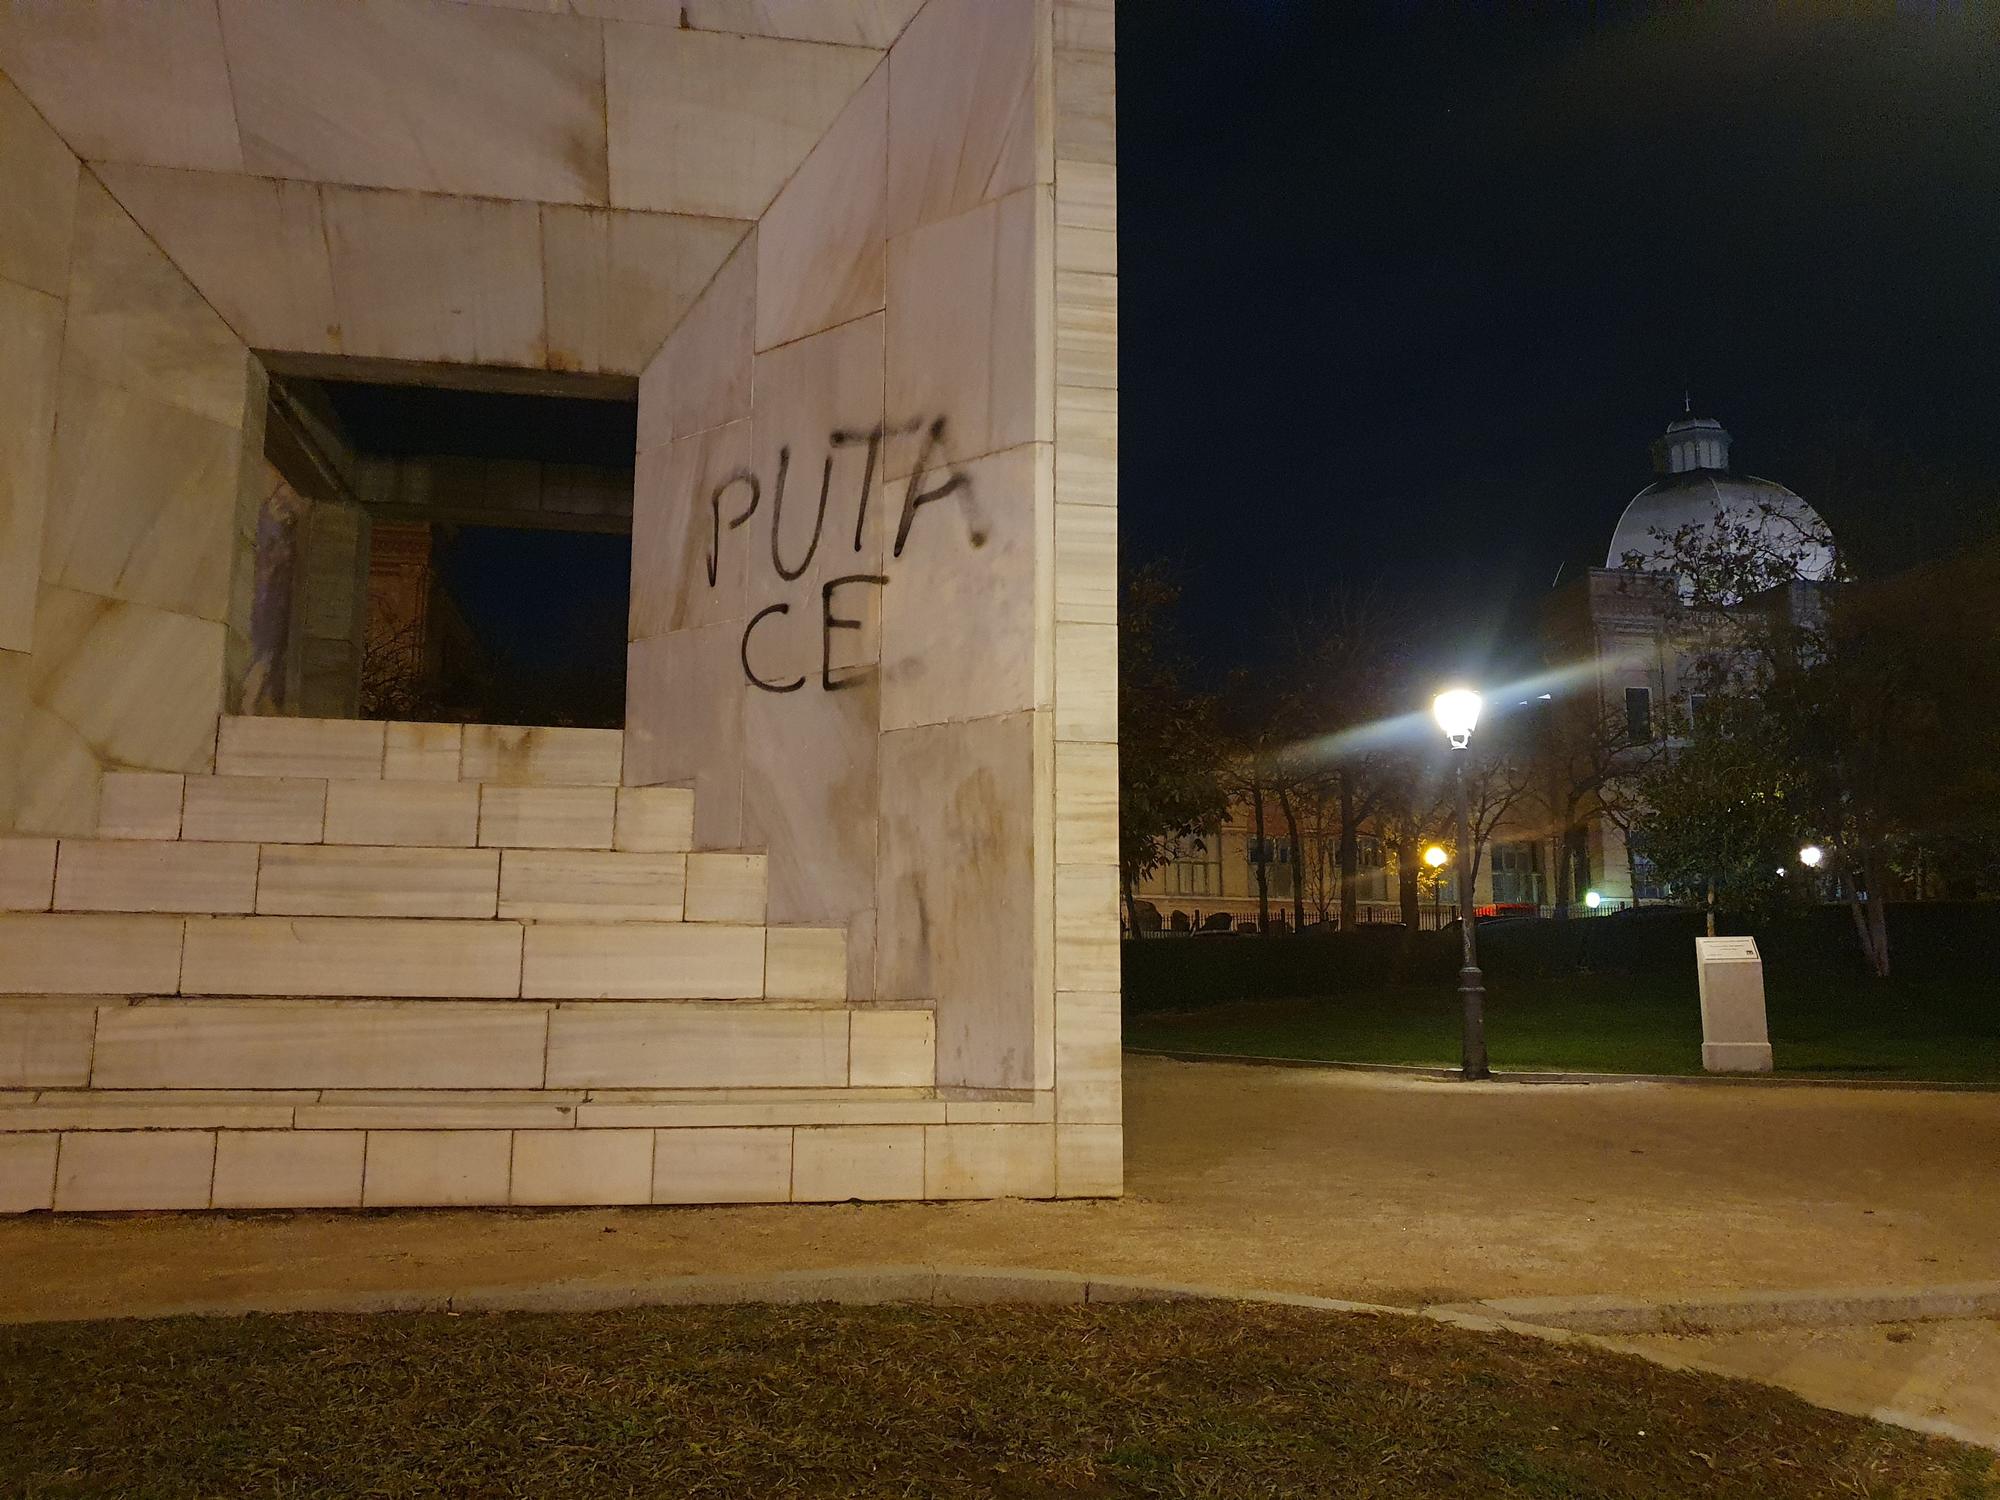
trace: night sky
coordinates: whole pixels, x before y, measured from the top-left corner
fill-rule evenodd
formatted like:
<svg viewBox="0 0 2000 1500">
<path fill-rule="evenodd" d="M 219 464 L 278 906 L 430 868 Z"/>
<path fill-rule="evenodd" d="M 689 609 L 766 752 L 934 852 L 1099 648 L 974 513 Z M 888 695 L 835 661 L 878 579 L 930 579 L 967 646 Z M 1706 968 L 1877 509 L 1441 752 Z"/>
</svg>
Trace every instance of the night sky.
<svg viewBox="0 0 2000 1500">
<path fill-rule="evenodd" d="M 1189 624 L 1212 668 L 1263 657 L 1286 599 L 1372 583 L 1412 605 L 1479 666 L 1478 642 L 1517 660 L 1557 568 L 1599 565 L 1622 505 L 1651 478 L 1646 447 L 1681 410 L 1683 391 L 1735 435 L 1734 468 L 1789 483 L 1822 510 L 1858 566 L 1879 571 L 1952 549 L 1994 522 L 2000 493 L 2000 32 L 1991 13 L 1853 21 L 1771 17 L 1768 6 L 1550 7 L 1534 21 L 1332 0 L 1128 0 L 1120 6 L 1121 538 L 1125 563 L 1180 562 Z"/>
</svg>

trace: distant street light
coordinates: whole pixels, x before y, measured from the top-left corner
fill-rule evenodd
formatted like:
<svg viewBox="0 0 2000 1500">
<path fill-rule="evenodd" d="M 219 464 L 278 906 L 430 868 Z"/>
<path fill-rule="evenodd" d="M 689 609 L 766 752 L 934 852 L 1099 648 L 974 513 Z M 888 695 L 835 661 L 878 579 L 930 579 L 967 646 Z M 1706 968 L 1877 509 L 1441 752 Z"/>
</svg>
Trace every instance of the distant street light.
<svg viewBox="0 0 2000 1500">
<path fill-rule="evenodd" d="M 1587 908 L 1594 911 L 1600 908 L 1603 898 L 1597 890 L 1590 890 L 1585 895 L 1584 902 Z"/>
<path fill-rule="evenodd" d="M 1816 869 L 1824 862 L 1824 852 L 1819 846 L 1810 844 L 1801 848 L 1798 856 L 1800 863 L 1810 869 Z"/>
<path fill-rule="evenodd" d="M 1470 741 L 1484 703 L 1478 693 L 1467 689 L 1454 689 L 1438 694 L 1433 703 L 1434 716 L 1453 749 L 1459 860 L 1458 876 L 1463 958 L 1459 987 L 1463 1005 L 1462 1038 L 1462 1077 L 1467 1080 L 1490 1078 L 1484 1032 L 1484 980 L 1477 963 L 1476 926 L 1472 872 L 1472 844 L 1464 768 Z"/>
<path fill-rule="evenodd" d="M 1433 843 L 1423 851 L 1422 858 L 1432 873 L 1434 923 L 1441 929 L 1441 883 L 1443 868 L 1450 856 L 1442 846 Z"/>
</svg>

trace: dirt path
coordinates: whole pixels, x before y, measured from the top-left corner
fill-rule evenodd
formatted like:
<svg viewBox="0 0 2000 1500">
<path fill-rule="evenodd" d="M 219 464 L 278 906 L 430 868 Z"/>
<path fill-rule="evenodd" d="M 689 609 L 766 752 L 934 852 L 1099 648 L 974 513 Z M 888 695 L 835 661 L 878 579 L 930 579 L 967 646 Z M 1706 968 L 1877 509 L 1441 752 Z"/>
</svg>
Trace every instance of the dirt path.
<svg viewBox="0 0 2000 1500">
<path fill-rule="evenodd" d="M 907 1263 L 1049 1267 L 1302 1291 L 1400 1305 L 1506 1296 L 1604 1293 L 1638 1297 L 1749 1289 L 1952 1283 L 2000 1279 L 2000 1095 L 1658 1086 L 1473 1086 L 1338 1073 L 1132 1059 L 1127 1068 L 1129 1197 L 1113 1202 L 83 1218 L 0 1220 L 0 1318 L 137 1314 L 179 1304 L 397 1288 L 430 1291 L 571 1279 Z"/>
</svg>

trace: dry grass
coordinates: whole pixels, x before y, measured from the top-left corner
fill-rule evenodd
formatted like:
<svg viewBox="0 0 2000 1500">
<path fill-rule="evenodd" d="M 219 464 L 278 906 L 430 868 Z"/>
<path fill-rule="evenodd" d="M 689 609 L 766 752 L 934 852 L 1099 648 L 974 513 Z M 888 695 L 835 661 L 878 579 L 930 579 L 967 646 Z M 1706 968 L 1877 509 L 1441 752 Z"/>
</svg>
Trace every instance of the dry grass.
<svg viewBox="0 0 2000 1500">
<path fill-rule="evenodd" d="M 991 1496 L 1752 1497 L 1967 1497 L 2000 1495 L 2000 1464 L 1990 1455 L 1815 1409 L 1774 1390 L 1512 1336 L 1482 1336 L 1419 1321 L 1221 1304 L 1179 1303 L 1080 1308 L 748 1307 L 577 1315 L 298 1317 L 48 1325 L 0 1329 L 0 1493 L 10 1497 L 404 1496 L 551 1497 Z"/>
</svg>

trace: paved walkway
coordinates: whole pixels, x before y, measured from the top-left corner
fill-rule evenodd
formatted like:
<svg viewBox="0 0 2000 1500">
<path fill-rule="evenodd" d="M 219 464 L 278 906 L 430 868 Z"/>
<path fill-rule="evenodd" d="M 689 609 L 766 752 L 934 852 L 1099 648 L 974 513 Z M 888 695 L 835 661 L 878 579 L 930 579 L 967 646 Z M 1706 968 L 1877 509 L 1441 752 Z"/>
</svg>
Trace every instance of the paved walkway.
<svg viewBox="0 0 2000 1500">
<path fill-rule="evenodd" d="M 180 1305 L 402 1289 L 428 1292 L 582 1279 L 903 1263 L 1040 1267 L 1295 1291 L 1403 1306 L 1537 1295 L 1682 1297 L 1742 1290 L 1950 1284 L 2000 1280 L 2000 1095 L 1698 1087 L 1639 1083 L 1581 1086 L 1489 1085 L 1134 1058 L 1128 1062 L 1128 1198 L 1111 1202 L 98 1218 L 0 1220 L 0 1318 L 134 1315 Z M 1960 1383 L 2000 1393 L 2000 1340 L 1968 1334 Z M 1877 1341 L 1902 1360 L 1910 1346 Z"/>
</svg>

